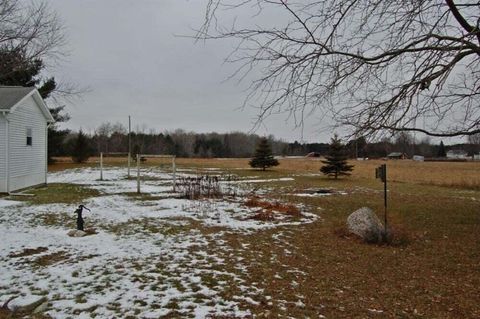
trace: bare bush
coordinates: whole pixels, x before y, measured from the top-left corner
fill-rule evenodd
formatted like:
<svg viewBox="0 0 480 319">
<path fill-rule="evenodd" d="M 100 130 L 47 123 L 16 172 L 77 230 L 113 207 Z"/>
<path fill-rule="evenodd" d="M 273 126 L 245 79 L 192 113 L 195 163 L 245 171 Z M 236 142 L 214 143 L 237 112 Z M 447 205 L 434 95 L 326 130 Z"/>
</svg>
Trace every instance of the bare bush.
<svg viewBox="0 0 480 319">
<path fill-rule="evenodd" d="M 184 210 L 193 212 L 200 217 L 205 218 L 211 218 L 215 220 L 220 221 L 221 211 L 222 210 L 218 209 L 216 201 L 214 199 L 210 199 L 202 198 L 202 200 L 193 200 L 183 205 L 182 208 Z"/>
<path fill-rule="evenodd" d="M 252 218 L 253 219 L 264 221 L 271 221 L 275 220 L 275 213 L 285 214 L 294 217 L 301 217 L 301 213 L 300 209 L 296 206 L 292 204 L 288 203 L 282 203 L 278 201 L 270 202 L 265 200 L 261 200 L 256 197 L 251 197 L 245 201 L 244 206 L 251 208 L 260 208 Z"/>
<path fill-rule="evenodd" d="M 210 198 L 215 197 L 220 197 L 221 193 L 220 188 L 217 177 L 211 177 L 207 175 L 196 177 L 184 177 L 179 179 L 177 186 L 180 192 L 184 198 L 191 199 L 198 199 L 204 197 Z"/>
<path fill-rule="evenodd" d="M 235 197 L 238 193 L 237 187 L 230 185 L 225 186 L 221 185 L 221 181 L 233 181 L 237 178 L 229 174 L 218 176 L 204 175 L 193 177 L 183 177 L 179 179 L 177 184 L 178 192 L 185 198 L 189 199 L 212 198 L 221 198 L 225 196 L 230 196 Z"/>
</svg>

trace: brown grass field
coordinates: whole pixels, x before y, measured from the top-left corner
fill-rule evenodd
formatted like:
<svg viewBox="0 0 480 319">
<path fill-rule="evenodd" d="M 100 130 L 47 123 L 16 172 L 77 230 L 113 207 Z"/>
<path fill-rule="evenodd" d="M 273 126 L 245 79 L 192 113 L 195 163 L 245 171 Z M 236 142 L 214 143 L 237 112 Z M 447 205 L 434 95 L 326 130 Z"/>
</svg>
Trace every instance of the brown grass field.
<svg viewBox="0 0 480 319">
<path fill-rule="evenodd" d="M 389 180 L 393 182 L 398 182 L 453 187 L 458 187 L 468 189 L 480 189 L 480 161 L 474 162 L 416 162 L 409 160 L 391 160 L 387 161 L 377 160 L 370 160 L 366 161 L 351 161 L 351 164 L 355 165 L 355 169 L 351 177 L 352 180 L 363 179 L 375 179 L 374 169 L 380 165 L 387 162 Z M 208 168 L 213 167 L 229 170 L 242 168 L 243 169 L 249 169 L 248 163 L 249 159 L 230 159 L 178 158 L 176 162 L 178 166 L 198 167 L 200 171 L 202 167 Z M 307 172 L 318 173 L 321 165 L 321 159 L 315 158 L 287 158 L 279 160 L 280 164 L 275 170 L 287 173 L 303 173 Z M 60 170 L 65 168 L 78 166 L 73 164 L 69 158 L 59 158 L 58 163 L 49 167 L 49 170 Z M 110 165 L 126 165 L 126 158 L 106 158 L 105 162 Z M 145 165 L 168 164 L 168 159 L 153 159 L 148 159 Z M 99 158 L 91 158 L 86 165 L 98 165 Z"/>
<path fill-rule="evenodd" d="M 251 282 L 262 283 L 265 294 L 286 302 L 282 306 L 263 304 L 247 306 L 259 318 L 317 318 L 322 315 L 328 318 L 480 318 L 480 163 L 445 163 L 401 161 L 388 161 L 389 187 L 389 221 L 399 240 L 394 245 L 382 246 L 365 244 L 344 232 L 346 217 L 361 206 L 369 206 L 383 217 L 382 184 L 374 178 L 374 170 L 382 161 L 355 161 L 353 176 L 336 181 L 319 175 L 320 160 L 316 159 L 280 159 L 281 166 L 265 172 L 248 169 L 248 159 L 181 159 L 176 160 L 179 167 L 196 167 L 200 173 L 206 167 L 220 168 L 242 176 L 281 177 L 293 177 L 295 181 L 263 184 L 269 190 L 268 197 L 305 205 L 322 218 L 318 222 L 283 230 L 282 244 L 271 237 L 279 230 L 266 230 L 250 235 L 226 234 L 225 239 L 233 249 L 245 243 L 250 245 L 250 251 L 242 250 L 241 257 L 250 262 L 249 274 Z M 308 198 L 298 198 L 287 194 L 300 189 L 326 187 L 345 191 L 349 195 Z M 49 168 L 59 170 L 77 166 L 64 159 Z M 290 267 L 301 268 L 306 274 L 299 279 L 287 271 Z M 108 165 L 125 165 L 126 159 L 107 159 Z M 166 165 L 167 160 L 148 160 L 145 165 Z M 271 264 L 271 255 L 279 256 L 281 264 Z M 298 295 L 304 296 L 304 306 L 295 304 Z M 85 165 L 96 165 L 97 159 L 93 158 Z M 203 227 L 202 232 L 208 233 L 216 230 Z M 283 272 L 281 279 L 275 276 L 278 270 Z M 296 286 L 290 285 L 294 279 L 298 282 Z M 287 246 L 291 253 L 284 254 Z"/>
</svg>

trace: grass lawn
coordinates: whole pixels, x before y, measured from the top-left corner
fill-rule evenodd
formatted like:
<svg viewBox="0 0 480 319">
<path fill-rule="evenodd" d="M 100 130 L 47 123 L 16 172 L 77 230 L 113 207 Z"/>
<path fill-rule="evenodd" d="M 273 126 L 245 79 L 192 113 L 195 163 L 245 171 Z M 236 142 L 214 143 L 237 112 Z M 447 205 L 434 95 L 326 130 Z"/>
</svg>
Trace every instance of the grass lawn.
<svg viewBox="0 0 480 319">
<path fill-rule="evenodd" d="M 382 246 L 365 244 L 344 232 L 347 215 L 364 206 L 371 207 L 383 218 L 382 183 L 374 179 L 374 169 L 380 161 L 358 161 L 351 177 L 335 181 L 319 175 L 320 161 L 313 159 L 283 159 L 279 167 L 265 172 L 249 169 L 247 159 L 176 159 L 179 171 L 193 174 L 218 173 L 235 174 L 264 199 L 292 203 L 317 216 L 315 220 L 255 229 L 234 228 L 185 215 L 159 219 L 149 215 L 149 208 L 170 214 L 172 207 L 158 207 L 162 193 L 136 196 L 126 189 L 117 194 L 106 194 L 104 188 L 108 186 L 97 182 L 96 186 L 58 182 L 30 192 L 36 197 L 16 199 L 26 201 L 38 218 L 24 217 L 26 225 L 62 230 L 75 226 L 68 214 L 57 213 L 55 204 L 61 205 L 58 211 L 67 210 L 83 201 L 90 201 L 97 215 L 93 215 L 98 234 L 87 239 L 94 245 L 96 238 L 105 240 L 105 250 L 70 250 L 61 245 L 46 251 L 33 244 L 28 247 L 33 253 L 27 257 L 22 250 L 5 247 L 11 259 L 6 265 L 12 272 L 43 268 L 37 274 L 49 279 L 61 269 L 74 270 L 67 276 L 59 277 L 58 284 L 49 281 L 46 293 L 52 301 L 47 315 L 74 317 L 79 314 L 93 317 L 108 313 L 120 317 L 147 317 L 148 311 L 161 318 L 204 317 L 216 307 L 223 307 L 214 318 L 250 317 L 269 318 L 316 318 L 324 316 L 328 318 L 480 318 L 480 163 L 417 163 L 409 161 L 389 161 L 389 222 L 401 240 L 396 245 Z M 92 265 L 102 260 L 95 255 L 104 253 L 107 260 L 109 239 L 114 243 L 133 239 L 144 245 L 133 257 L 112 255 L 112 261 L 99 268 Z M 140 217 L 117 218 L 113 208 L 102 215 L 102 206 L 105 202 L 119 210 L 121 201 L 134 202 L 144 214 Z M 337 195 L 309 197 L 295 196 L 306 189 L 332 188 L 342 193 Z M 55 174 L 62 174 L 63 170 L 78 167 L 68 162 L 61 162 L 49 168 Z M 101 304 L 90 299 L 96 288 L 99 295 L 119 291 Z M 125 164 L 125 159 L 107 159 L 107 168 Z M 160 160 L 148 160 L 143 167 L 154 167 L 165 163 Z M 0 293 L 14 294 L 11 287 L 4 287 L 0 282 Z M 0 216 L 0 225 L 14 223 L 13 219 Z M 40 289 L 30 280 L 18 281 L 31 286 L 30 291 Z M 206 209 L 236 210 L 216 204 Z M 124 296 L 129 289 L 138 292 L 138 296 Z M 94 159 L 79 169 L 96 166 Z M 78 268 L 79 263 L 89 261 L 86 268 Z M 75 286 L 76 278 L 85 278 Z M 26 293 L 19 284 L 18 293 Z"/>
</svg>

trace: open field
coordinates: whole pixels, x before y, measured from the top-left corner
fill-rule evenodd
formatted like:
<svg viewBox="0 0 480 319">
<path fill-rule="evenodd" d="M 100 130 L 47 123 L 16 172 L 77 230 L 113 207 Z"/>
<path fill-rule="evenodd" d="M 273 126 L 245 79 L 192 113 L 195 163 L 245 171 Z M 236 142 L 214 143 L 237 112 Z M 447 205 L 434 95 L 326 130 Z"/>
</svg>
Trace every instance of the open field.
<svg viewBox="0 0 480 319">
<path fill-rule="evenodd" d="M 447 186 L 474 189 L 480 190 L 480 161 L 474 162 L 416 162 L 409 160 L 391 160 L 387 161 L 375 160 L 370 160 L 366 161 L 351 161 L 351 164 L 355 165 L 355 169 L 351 178 L 354 182 L 358 179 L 374 179 L 374 169 L 381 164 L 388 163 L 388 173 L 390 181 L 430 185 Z M 179 166 L 197 167 L 200 171 L 204 168 L 212 167 L 227 170 L 249 169 L 248 163 L 249 159 L 204 159 L 178 158 L 176 161 Z M 297 172 L 302 173 L 319 173 L 319 168 L 322 164 L 320 158 L 285 158 L 279 160 L 280 164 L 275 170 L 280 172 L 291 173 Z M 59 158 L 59 163 L 50 167 L 49 170 L 57 170 L 72 167 L 77 167 L 78 165 L 73 164 L 69 158 Z M 105 163 L 112 165 L 126 165 L 126 158 L 105 158 Z M 144 165 L 153 165 L 160 164 L 167 165 L 170 163 L 168 159 L 148 159 Z M 91 158 L 86 165 L 94 165 L 98 164 L 99 158 Z"/>
<path fill-rule="evenodd" d="M 174 198 L 168 174 L 169 161 L 149 160 L 143 166 L 145 194 L 134 195 L 135 181 L 125 179 L 125 159 L 107 159 L 106 181 L 100 182 L 94 158 L 90 164 L 80 166 L 61 162 L 51 167 L 51 186 L 30 191 L 38 196 L 28 198 L 0 199 L 0 239 L 2 243 L 0 285 L 0 303 L 11 295 L 47 296 L 49 301 L 46 313 L 54 318 L 126 317 L 135 318 L 202 318 L 208 316 L 219 318 L 477 318 L 480 314 L 480 163 L 416 163 L 408 161 L 389 161 L 390 187 L 390 219 L 399 240 L 392 246 L 367 245 L 345 234 L 343 227 L 348 214 L 363 206 L 369 206 L 382 215 L 382 184 L 374 178 L 374 169 L 380 161 L 355 162 L 355 171 L 351 178 L 334 181 L 319 175 L 320 162 L 315 159 L 283 159 L 280 166 L 271 171 L 263 172 L 248 169 L 247 159 L 177 159 L 180 176 L 194 176 L 201 173 L 235 175 L 237 179 L 222 184 L 237 189 L 238 195 L 234 198 L 191 200 Z M 301 214 L 275 212 L 273 220 L 254 219 L 260 207 L 244 205 L 254 193 L 260 200 L 295 205 Z M 97 234 L 81 238 L 69 238 L 64 234 L 74 226 L 73 210 L 81 201 L 93 210 L 91 215 L 86 214 L 87 228 L 94 226 Z M 333 195 L 304 196 L 310 189 L 334 189 Z"/>
</svg>

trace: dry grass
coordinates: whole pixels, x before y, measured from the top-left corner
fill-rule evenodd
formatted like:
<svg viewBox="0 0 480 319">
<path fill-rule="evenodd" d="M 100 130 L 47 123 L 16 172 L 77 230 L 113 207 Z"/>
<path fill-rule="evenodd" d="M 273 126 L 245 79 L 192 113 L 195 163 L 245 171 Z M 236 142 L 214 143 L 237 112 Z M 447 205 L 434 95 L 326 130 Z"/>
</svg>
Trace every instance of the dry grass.
<svg viewBox="0 0 480 319">
<path fill-rule="evenodd" d="M 374 169 L 383 163 L 387 163 L 387 173 L 390 181 L 452 187 L 456 187 L 472 189 L 480 189 L 480 162 L 417 162 L 409 160 L 386 161 L 373 160 L 369 161 L 356 161 L 353 163 L 355 166 L 354 177 L 374 179 Z"/>
<path fill-rule="evenodd" d="M 413 235 L 402 225 L 397 224 L 389 228 L 387 236 L 380 242 L 364 240 L 360 237 L 354 234 L 349 231 L 346 225 L 342 224 L 335 228 L 333 232 L 339 238 L 351 241 L 355 241 L 359 243 L 364 241 L 365 243 L 370 244 L 384 245 L 393 246 L 406 246 L 411 242 Z"/>
<path fill-rule="evenodd" d="M 80 203 L 86 199 L 92 197 L 100 196 L 100 191 L 79 185 L 56 183 L 51 183 L 46 187 L 41 187 L 29 189 L 27 192 L 35 196 L 11 196 L 18 201 L 27 201 L 34 204 L 40 204 L 63 203 L 69 204 Z"/>
<path fill-rule="evenodd" d="M 275 217 L 273 211 L 269 210 L 259 210 L 256 214 L 251 217 L 251 219 L 262 221 L 274 221 L 275 219 Z"/>
<path fill-rule="evenodd" d="M 252 208 L 258 207 L 268 211 L 273 211 L 297 217 L 301 216 L 301 212 L 298 207 L 290 203 L 282 203 L 278 201 L 271 202 L 259 199 L 255 197 L 251 197 L 243 204 L 246 206 Z"/>
<path fill-rule="evenodd" d="M 37 254 L 42 253 L 48 250 L 48 248 L 46 247 L 38 247 L 36 248 L 26 248 L 22 251 L 18 253 L 10 253 L 8 256 L 8 257 L 13 258 L 19 258 L 33 255 Z"/>
<path fill-rule="evenodd" d="M 57 252 L 46 255 L 41 256 L 33 260 L 33 265 L 42 267 L 46 267 L 64 261 L 69 260 L 70 256 L 70 255 L 63 251 L 58 251 L 60 252 Z"/>
<path fill-rule="evenodd" d="M 253 219 L 263 221 L 271 221 L 275 220 L 275 214 L 277 213 L 286 214 L 295 217 L 300 217 L 301 213 L 300 209 L 296 206 L 290 203 L 282 203 L 278 201 L 270 202 L 265 200 L 261 200 L 257 197 L 251 197 L 243 204 L 250 208 L 260 208 L 252 218 Z"/>
<path fill-rule="evenodd" d="M 472 189 L 480 189 L 480 161 L 474 162 L 417 162 L 410 160 L 391 160 L 387 161 L 377 160 L 370 160 L 366 161 L 349 161 L 354 167 L 351 178 L 356 179 L 364 179 L 375 180 L 375 168 L 382 164 L 387 163 L 388 176 L 389 180 L 395 182 L 400 182 L 465 188 Z M 314 159 L 307 158 L 303 159 L 281 159 L 279 169 L 291 172 L 318 172 L 322 164 L 319 159 Z"/>
<path fill-rule="evenodd" d="M 367 161 L 352 161 L 349 163 L 355 166 L 351 178 L 354 179 L 363 179 L 374 180 L 375 176 L 374 171 L 380 164 L 387 163 L 389 181 L 464 188 L 467 189 L 480 189 L 480 161 L 474 162 L 417 162 L 410 160 L 391 160 L 387 161 L 375 160 L 369 160 Z M 185 166 L 192 167 L 197 167 L 201 173 L 202 168 L 213 167 L 238 172 L 239 169 L 250 170 L 248 163 L 249 159 L 215 159 L 193 158 L 179 158 L 175 161 L 179 167 Z M 279 160 L 280 165 L 266 174 L 273 172 L 294 173 L 319 173 L 319 169 L 322 165 L 320 158 L 285 158 Z M 49 171 L 56 171 L 68 168 L 81 167 L 91 165 L 98 165 L 99 158 L 91 158 L 87 164 L 73 164 L 69 158 L 60 158 L 56 164 L 49 166 Z M 126 158 L 113 157 L 105 159 L 105 163 L 109 165 L 126 165 Z M 151 165 L 170 164 L 169 159 L 149 159 L 145 165 Z"/>
<path fill-rule="evenodd" d="M 480 242 L 479 237 L 480 213 L 480 163 L 445 163 L 401 161 L 387 161 L 389 176 L 389 223 L 393 231 L 395 245 L 367 245 L 353 238 L 342 229 L 349 214 L 362 206 L 368 206 L 380 214 L 383 210 L 381 183 L 374 178 L 374 169 L 381 161 L 354 161 L 355 169 L 352 177 L 336 181 L 318 175 L 321 164 L 318 159 L 283 159 L 280 166 L 271 171 L 263 172 L 249 170 L 248 159 L 177 159 L 179 167 L 198 167 L 199 171 L 208 167 L 225 169 L 244 177 L 263 176 L 267 178 L 294 177 L 293 181 L 271 182 L 265 185 L 270 189 L 268 202 L 256 199 L 249 204 L 262 210 L 276 201 L 302 205 L 322 217 L 316 222 L 296 227 L 281 227 L 257 232 L 253 235 L 225 231 L 221 237 L 232 250 L 221 251 L 213 242 L 208 252 L 225 253 L 222 270 L 235 272 L 238 264 L 233 256 L 242 258 L 247 266 L 245 285 L 254 284 L 262 289 L 258 305 L 245 304 L 255 317 L 276 318 L 317 318 L 321 315 L 331 318 L 480 318 L 480 306 L 478 302 L 480 293 Z M 291 197 L 292 190 L 330 188 L 344 191 L 349 194 L 312 197 Z M 191 226 L 205 234 L 218 232 L 218 228 L 204 227 L 192 221 Z M 232 282 L 223 297 L 228 298 L 239 286 Z M 302 296 L 303 306 L 297 306 L 298 296 Z M 272 304 L 268 303 L 262 296 L 271 296 Z M 302 274 L 292 272 L 293 268 L 300 270 Z M 262 218 L 270 218 L 267 212 Z M 146 165 L 155 163 L 149 160 Z"/>
</svg>

